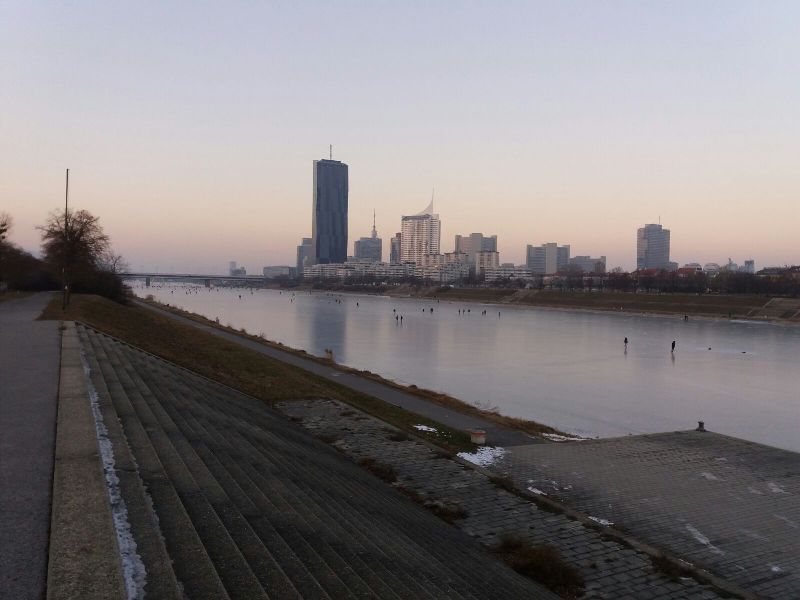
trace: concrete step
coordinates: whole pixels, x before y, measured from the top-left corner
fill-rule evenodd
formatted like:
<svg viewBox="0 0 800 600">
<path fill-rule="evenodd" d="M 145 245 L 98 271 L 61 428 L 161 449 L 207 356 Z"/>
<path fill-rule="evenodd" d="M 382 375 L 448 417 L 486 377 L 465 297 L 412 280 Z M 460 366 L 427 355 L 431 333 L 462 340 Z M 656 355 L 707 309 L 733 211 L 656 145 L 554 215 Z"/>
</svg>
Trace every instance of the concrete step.
<svg viewBox="0 0 800 600">
<path fill-rule="evenodd" d="M 98 395 L 98 402 L 108 436 L 113 448 L 116 474 L 119 481 L 120 492 L 125 503 L 131 533 L 136 541 L 136 553 L 140 556 L 146 572 L 145 594 L 151 598 L 176 599 L 182 598 L 182 593 L 158 524 L 158 520 L 152 509 L 152 502 L 146 492 L 138 473 L 138 468 L 132 456 L 118 416 L 110 400 L 110 393 L 102 374 L 96 353 L 86 352 L 85 357 L 90 370 L 90 379 Z M 78 332 L 84 348 L 90 344 L 87 333 L 82 327 Z M 106 358 L 101 348 L 98 354 Z"/>
<path fill-rule="evenodd" d="M 235 508 L 175 425 L 165 414 L 138 372 L 128 368 L 129 364 L 113 341 L 108 340 L 104 346 L 121 384 L 148 433 L 150 440 L 205 546 L 228 593 L 235 598 L 269 598 L 253 570 L 253 566 L 263 567 L 270 562 L 271 558 L 261 542 Z"/>
<path fill-rule="evenodd" d="M 378 593 L 368 582 L 379 583 L 370 572 L 355 568 L 359 566 L 358 557 L 350 555 L 350 549 L 338 539 L 339 547 L 329 541 L 325 544 L 319 534 L 318 528 L 320 524 L 306 521 L 304 523 L 310 533 L 306 537 L 313 538 L 312 545 L 317 544 L 317 552 L 355 596 L 373 596 Z M 300 514 L 297 508 L 302 509 L 306 503 L 302 501 L 296 505 L 289 503 L 283 507 L 283 514 L 289 514 L 292 509 L 296 514 Z M 176 390 L 175 397 L 184 396 L 191 392 Z M 175 387 L 178 382 L 165 380 L 163 385 Z M 206 435 L 203 440 L 209 444 L 212 440 Z M 181 409 L 180 414 L 188 414 L 189 410 Z M 196 399 L 199 394 L 195 393 L 191 395 Z M 232 430 L 231 435 L 236 436 L 237 432 Z M 274 496 L 272 493 L 273 503 L 275 505 Z M 275 510 L 270 507 L 269 513 Z M 194 406 L 199 404 L 193 401 Z"/>
<path fill-rule="evenodd" d="M 354 531 L 360 528 L 367 528 L 367 532 L 374 534 L 369 528 L 373 529 L 380 520 L 372 520 L 365 518 L 369 511 L 369 503 L 362 502 L 354 509 L 350 506 L 340 508 L 337 504 L 341 499 L 324 493 L 324 486 L 296 491 L 305 498 L 308 505 L 310 498 L 318 498 L 317 506 L 328 508 L 334 515 L 358 514 L 359 518 L 353 523 L 348 523 L 346 519 L 339 522 L 340 526 L 352 526 Z M 434 571 L 429 576 L 431 581 L 426 581 L 425 572 L 431 565 L 427 560 L 426 563 L 415 567 L 416 577 L 412 585 L 423 588 L 417 590 L 416 594 L 423 597 L 432 590 L 437 597 L 454 591 L 450 588 L 455 587 L 458 597 L 469 597 L 474 590 L 472 587 L 457 587 L 463 582 L 457 577 L 450 587 L 445 586 L 441 589 L 436 589 L 443 584 L 441 573 Z M 417 525 L 417 531 L 403 531 L 400 536 L 396 530 L 386 532 L 385 539 L 392 539 L 397 550 L 402 552 L 403 548 L 408 548 L 405 553 L 406 559 L 412 561 L 419 555 L 418 538 L 428 536 L 428 527 L 418 527 L 417 519 L 411 519 L 411 525 Z M 293 462 L 293 458 L 302 452 L 302 448 L 289 448 L 287 456 L 281 460 L 290 472 L 300 473 L 305 470 L 308 475 L 303 479 L 312 479 L 321 475 L 307 472 L 308 463 L 303 461 Z M 342 495 L 348 500 L 352 498 L 360 499 L 364 494 L 363 490 L 354 490 L 351 496 Z M 454 553 L 449 552 L 440 559 L 444 564 L 451 565 Z M 222 418 L 229 418 L 233 409 L 228 405 L 221 411 L 228 414 L 219 415 L 215 420 Z M 283 428 L 295 426 L 280 419 Z M 258 460 L 272 460 L 268 457 L 272 452 L 268 452 Z M 401 496 L 398 501 L 405 506 L 409 501 Z M 319 444 L 327 452 L 331 452 L 329 448 L 315 440 L 314 443 Z M 411 506 L 429 519 L 427 512 Z M 372 477 L 357 470 L 358 474 L 369 479 Z M 281 481 L 289 482 L 292 478 L 278 477 Z M 234 437 L 229 432 L 225 432 L 224 438 Z M 274 448 L 271 439 L 267 444 L 267 448 Z M 309 442 L 306 437 L 304 445 L 307 449 Z M 406 537 L 408 533 L 413 533 L 413 539 Z M 393 490 L 388 490 L 392 495 L 397 493 Z M 370 481 L 371 486 L 375 485 L 376 481 Z M 220 404 L 216 404 L 219 409 L 224 407 Z M 236 461 L 241 464 L 243 458 Z M 203 389 L 195 392 L 202 393 Z"/>
<path fill-rule="evenodd" d="M 368 531 L 369 537 L 365 536 L 364 529 L 374 528 L 375 523 L 364 523 L 362 512 L 349 509 L 339 510 L 330 497 L 317 503 L 328 507 L 329 511 L 321 514 L 305 512 L 303 517 L 313 531 L 331 531 L 333 535 L 327 540 L 329 545 L 338 546 L 335 551 L 346 556 L 349 564 L 363 563 L 352 550 L 357 540 L 356 535 L 363 536 L 368 540 L 374 539 L 376 531 Z M 274 478 L 268 482 L 271 490 L 281 489 L 286 502 L 282 510 L 296 506 L 309 510 L 313 506 L 312 499 L 317 496 L 315 488 L 291 489 L 292 472 L 296 473 L 304 470 L 304 463 L 292 464 L 293 458 L 308 452 L 309 438 L 300 431 L 305 443 L 299 448 L 287 447 L 288 456 L 282 457 L 283 469 L 278 468 Z M 400 585 L 415 597 L 442 597 L 447 592 L 446 588 L 436 591 L 442 580 L 440 573 L 433 573 L 427 582 L 424 573 L 429 564 L 425 563 L 417 566 L 415 579 L 408 577 L 401 583 L 396 576 L 389 576 L 395 590 Z M 272 458 L 263 456 L 251 445 L 248 450 L 237 449 L 231 460 L 241 468 L 267 463 L 272 464 Z M 383 565 L 376 559 L 382 555 L 381 550 L 373 545 L 366 556 L 370 561 L 370 570 L 390 573 L 396 565 L 397 555 L 392 558 L 384 556 Z M 211 427 L 219 427 L 221 422 L 230 420 L 227 413 L 232 407 L 223 400 L 209 399 L 208 403 L 221 410 L 210 417 Z M 284 435 L 287 427 L 291 429 L 300 429 L 282 417 L 275 415 L 269 422 L 269 427 L 280 426 Z M 176 391 L 175 396 L 190 396 L 196 398 L 210 392 L 207 385 L 191 390 Z M 240 435 L 235 427 L 217 434 L 218 440 L 237 439 Z M 342 527 L 349 524 L 341 515 L 357 514 L 359 527 L 348 530 Z M 386 539 L 395 539 L 394 544 L 399 551 L 406 540 L 401 537 L 398 544 L 396 531 L 387 532 Z M 419 547 L 415 545 L 406 551 L 405 560 L 414 560 L 419 554 Z M 280 445 L 286 446 L 284 441 L 270 439 L 268 455 L 274 456 L 276 447 Z M 191 402 L 191 406 L 181 407 L 181 413 L 197 410 L 206 403 Z M 318 452 L 334 454 L 336 461 L 340 462 L 341 458 L 325 445 L 315 441 L 319 446 Z M 370 579 L 371 571 L 362 571 L 361 575 L 374 587 L 375 579 Z M 165 379 L 164 385 L 177 386 L 177 381 Z M 464 588 L 458 597 L 469 597 L 468 591 Z M 316 478 L 327 476 L 326 470 L 316 474 Z M 251 403 L 249 415 L 253 415 Z M 251 477 L 259 478 L 250 471 Z M 347 540 L 347 544 L 342 544 L 341 540 Z M 220 453 L 220 449 L 215 449 L 216 454 Z"/>
<path fill-rule="evenodd" d="M 391 558 L 382 555 L 382 551 L 371 542 L 367 543 L 356 531 L 348 530 L 344 525 L 347 513 L 339 513 L 338 518 L 332 518 L 327 514 L 321 514 L 313 505 L 316 499 L 311 488 L 306 488 L 302 495 L 290 490 L 291 486 L 282 484 L 280 480 L 290 477 L 287 471 L 270 479 L 257 467 L 265 462 L 261 456 L 240 444 L 223 446 L 224 440 L 234 431 L 205 420 L 198 414 L 198 419 L 203 423 L 210 436 L 216 437 L 217 449 L 228 456 L 229 461 L 236 463 L 240 471 L 249 480 L 251 493 L 254 485 L 260 491 L 268 489 L 273 503 L 285 512 L 293 509 L 298 518 L 304 525 L 306 533 L 319 537 L 350 565 L 380 598 L 395 598 L 397 591 L 408 587 L 408 583 L 403 584 L 403 577 L 395 575 L 391 569 Z M 275 499 L 279 494 L 280 500 Z"/>
<path fill-rule="evenodd" d="M 187 597 L 212 599 L 229 597 L 209 555 L 187 512 L 149 440 L 148 435 L 119 380 L 111 361 L 106 354 L 98 334 L 87 328 L 88 338 L 95 353 L 100 352 L 103 360 L 99 360 L 99 366 L 107 387 L 112 405 L 118 417 L 143 483 L 152 501 L 159 525 L 177 577 Z"/>
</svg>

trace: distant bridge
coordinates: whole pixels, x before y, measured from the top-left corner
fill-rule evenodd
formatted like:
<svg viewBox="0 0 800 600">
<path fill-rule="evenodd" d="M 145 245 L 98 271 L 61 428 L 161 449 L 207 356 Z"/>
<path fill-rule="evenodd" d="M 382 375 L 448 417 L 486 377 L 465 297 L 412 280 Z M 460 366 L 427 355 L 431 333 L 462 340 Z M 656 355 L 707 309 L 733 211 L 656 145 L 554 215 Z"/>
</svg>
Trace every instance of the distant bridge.
<svg viewBox="0 0 800 600">
<path fill-rule="evenodd" d="M 144 279 L 146 287 L 150 287 L 152 281 L 202 281 L 206 287 L 211 287 L 212 283 L 217 282 L 262 282 L 266 279 L 260 275 L 249 275 L 241 276 L 219 275 L 183 274 L 148 273 L 144 272 L 138 273 L 120 273 L 121 279 Z"/>
</svg>

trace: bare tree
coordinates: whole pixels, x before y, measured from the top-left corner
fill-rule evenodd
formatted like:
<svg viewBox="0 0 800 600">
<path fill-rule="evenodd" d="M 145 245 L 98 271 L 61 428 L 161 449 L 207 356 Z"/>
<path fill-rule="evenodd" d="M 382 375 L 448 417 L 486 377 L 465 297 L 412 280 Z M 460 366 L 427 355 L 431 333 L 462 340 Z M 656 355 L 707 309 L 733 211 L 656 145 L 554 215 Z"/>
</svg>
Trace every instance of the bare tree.
<svg viewBox="0 0 800 600">
<path fill-rule="evenodd" d="M 113 253 L 115 252 L 109 250 L 100 258 L 99 266 L 101 269 L 117 275 L 127 272 L 129 269 L 129 265 L 122 255 Z"/>
<path fill-rule="evenodd" d="M 42 232 L 42 248 L 44 260 L 56 271 L 60 271 L 64 293 L 63 307 L 68 306 L 71 283 L 81 277 L 89 276 L 98 269 L 102 268 L 102 258 L 110 253 L 110 242 L 99 223 L 99 218 L 84 210 L 63 212 L 57 211 L 51 213 L 45 225 L 37 228 Z"/>
<path fill-rule="evenodd" d="M 11 216 L 6 212 L 2 212 L 0 215 L 0 244 L 5 244 L 8 234 L 11 229 L 13 225 L 13 220 Z"/>
</svg>

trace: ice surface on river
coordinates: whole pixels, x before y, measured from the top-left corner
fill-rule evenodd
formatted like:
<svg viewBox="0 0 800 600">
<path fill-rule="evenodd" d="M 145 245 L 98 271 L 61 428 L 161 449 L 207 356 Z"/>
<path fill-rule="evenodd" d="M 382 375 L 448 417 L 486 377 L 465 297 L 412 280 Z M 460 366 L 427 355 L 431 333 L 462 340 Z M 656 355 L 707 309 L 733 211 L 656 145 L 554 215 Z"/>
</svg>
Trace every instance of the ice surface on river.
<svg viewBox="0 0 800 600">
<path fill-rule="evenodd" d="M 393 380 L 447 393 L 470 404 L 497 406 L 501 414 L 539 421 L 587 437 L 694 429 L 701 419 L 708 430 L 800 451 L 800 370 L 796 369 L 800 348 L 800 327 L 692 318 L 686 323 L 681 316 L 639 316 L 628 314 L 536 309 L 370 296 L 352 296 L 271 290 L 250 291 L 196 287 L 144 287 L 140 282 L 134 291 L 232 325 L 320 356 L 331 348 L 338 363 L 372 371 Z M 670 353 L 671 340 L 677 340 L 676 354 Z M 465 315 L 457 312 L 464 307 L 472 309 Z M 394 316 L 404 316 L 401 326 Z M 630 339 L 626 351 L 622 340 Z"/>
</svg>

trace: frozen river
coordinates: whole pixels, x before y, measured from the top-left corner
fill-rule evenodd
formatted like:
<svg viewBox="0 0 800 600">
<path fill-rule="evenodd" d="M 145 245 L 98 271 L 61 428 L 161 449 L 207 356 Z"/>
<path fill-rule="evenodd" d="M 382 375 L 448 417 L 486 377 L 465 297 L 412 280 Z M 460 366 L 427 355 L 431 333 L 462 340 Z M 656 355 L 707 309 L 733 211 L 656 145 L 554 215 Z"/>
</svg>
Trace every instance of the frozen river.
<svg viewBox="0 0 800 600">
<path fill-rule="evenodd" d="M 135 292 L 170 304 L 320 356 L 330 347 L 338 363 L 371 371 L 398 382 L 440 391 L 483 407 L 497 407 L 502 414 L 539 421 L 572 432 L 598 437 L 689 429 L 702 419 L 710 430 L 800 452 L 800 327 L 755 323 L 667 317 L 552 310 L 409 299 L 268 290 L 248 290 L 172 285 L 144 288 L 141 282 L 133 282 Z M 670 353 L 671 341 L 676 340 L 676 353 Z M 627 352 L 622 342 L 629 338 Z"/>
</svg>

